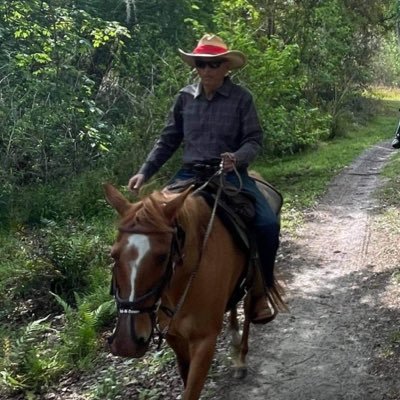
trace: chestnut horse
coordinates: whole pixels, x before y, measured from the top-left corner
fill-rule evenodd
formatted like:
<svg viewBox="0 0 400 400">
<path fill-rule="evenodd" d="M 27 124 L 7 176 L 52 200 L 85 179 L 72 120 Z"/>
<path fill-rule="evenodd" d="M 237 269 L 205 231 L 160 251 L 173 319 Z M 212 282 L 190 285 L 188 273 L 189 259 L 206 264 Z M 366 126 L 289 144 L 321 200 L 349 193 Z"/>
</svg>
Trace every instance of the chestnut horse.
<svg viewBox="0 0 400 400">
<path fill-rule="evenodd" d="M 132 203 L 110 184 L 105 184 L 106 201 L 120 214 L 119 233 L 110 253 L 115 262 L 113 269 L 113 286 L 118 309 L 118 317 L 115 330 L 109 340 L 111 351 L 114 355 L 137 358 L 145 354 L 155 330 L 159 329 L 175 352 L 180 374 L 184 384 L 183 400 L 199 400 L 213 357 L 217 338 L 223 326 L 223 317 L 232 294 L 247 268 L 248 263 L 247 256 L 238 247 L 218 217 L 213 218 L 211 210 L 201 196 L 191 194 L 191 187 L 181 193 L 155 192 L 136 203 Z M 241 336 L 235 306 L 231 308 L 230 323 L 234 353 L 234 366 L 237 376 L 245 376 L 246 366 L 245 360 L 248 349 L 250 300 L 244 301 L 245 319 Z M 273 318 L 280 307 L 280 296 L 276 302 L 272 294 Z"/>
</svg>

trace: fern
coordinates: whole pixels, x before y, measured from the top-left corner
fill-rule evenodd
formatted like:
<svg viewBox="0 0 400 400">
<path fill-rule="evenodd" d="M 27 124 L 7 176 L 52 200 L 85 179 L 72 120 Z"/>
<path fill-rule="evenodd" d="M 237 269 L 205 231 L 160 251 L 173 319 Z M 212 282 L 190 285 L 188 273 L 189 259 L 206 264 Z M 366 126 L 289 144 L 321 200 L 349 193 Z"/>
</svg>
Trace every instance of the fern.
<svg viewBox="0 0 400 400">
<path fill-rule="evenodd" d="M 66 315 L 71 315 L 73 312 L 73 310 L 71 306 L 64 300 L 58 295 L 52 292 L 49 293 L 54 296 L 58 304 L 62 307 L 65 314 Z"/>
<path fill-rule="evenodd" d="M 3 361 L 0 366 L 1 383 L 11 391 L 25 389 L 37 389 L 47 384 L 55 378 L 63 368 L 63 365 L 55 346 L 49 346 L 48 337 L 57 338 L 58 332 L 50 328 L 49 317 L 45 317 L 32 322 L 26 326 L 20 335 L 16 335 L 17 339 L 13 341 L 10 337 L 3 340 Z"/>
</svg>

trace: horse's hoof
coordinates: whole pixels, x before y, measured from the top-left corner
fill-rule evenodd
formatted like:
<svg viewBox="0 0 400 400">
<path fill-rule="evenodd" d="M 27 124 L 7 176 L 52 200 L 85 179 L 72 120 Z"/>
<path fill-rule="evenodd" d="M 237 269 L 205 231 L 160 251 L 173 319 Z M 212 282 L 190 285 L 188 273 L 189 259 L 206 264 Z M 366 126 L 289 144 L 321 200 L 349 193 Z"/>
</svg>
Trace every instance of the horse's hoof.
<svg viewBox="0 0 400 400">
<path fill-rule="evenodd" d="M 234 370 L 234 374 L 233 374 L 235 379 L 244 379 L 247 375 L 247 367 L 245 366 L 241 366 L 243 367 L 235 367 Z"/>
</svg>

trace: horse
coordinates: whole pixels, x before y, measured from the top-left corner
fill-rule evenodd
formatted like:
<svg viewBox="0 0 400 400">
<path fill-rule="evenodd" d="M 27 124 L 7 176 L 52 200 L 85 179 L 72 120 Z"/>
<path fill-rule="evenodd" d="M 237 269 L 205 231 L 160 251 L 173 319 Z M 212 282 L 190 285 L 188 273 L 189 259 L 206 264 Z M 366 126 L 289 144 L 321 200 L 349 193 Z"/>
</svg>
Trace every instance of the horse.
<svg viewBox="0 0 400 400">
<path fill-rule="evenodd" d="M 239 329 L 236 305 L 229 305 L 229 300 L 248 267 L 248 257 L 235 241 L 218 216 L 213 217 L 211 208 L 202 197 L 193 192 L 191 187 L 180 193 L 174 193 L 164 190 L 154 192 L 135 203 L 131 203 L 123 194 L 110 184 L 104 184 L 106 200 L 119 214 L 118 234 L 110 252 L 114 262 L 112 275 L 114 292 L 118 310 L 116 326 L 109 340 L 110 349 L 113 355 L 140 358 L 148 351 L 152 337 L 158 329 L 175 353 L 179 372 L 183 382 L 184 389 L 182 399 L 187 400 L 199 400 L 214 355 L 217 338 L 222 329 L 225 311 L 230 311 L 229 328 L 232 334 L 234 376 L 241 378 L 247 374 L 246 360 L 250 323 L 251 296 L 246 296 L 244 302 L 244 321 L 241 335 Z M 281 298 L 276 287 L 269 288 L 270 298 L 274 312 L 272 319 L 281 308 Z"/>
</svg>

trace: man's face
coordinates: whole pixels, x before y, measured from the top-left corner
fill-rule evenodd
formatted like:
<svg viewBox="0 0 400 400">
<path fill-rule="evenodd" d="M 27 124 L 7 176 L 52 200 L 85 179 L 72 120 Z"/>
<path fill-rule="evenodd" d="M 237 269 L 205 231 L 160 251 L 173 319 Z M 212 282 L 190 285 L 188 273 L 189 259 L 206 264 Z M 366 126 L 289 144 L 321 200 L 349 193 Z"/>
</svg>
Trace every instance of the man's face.
<svg viewBox="0 0 400 400">
<path fill-rule="evenodd" d="M 213 87 L 217 88 L 222 85 L 224 78 L 229 70 L 229 64 L 226 60 L 222 59 L 210 58 L 200 58 L 196 60 L 196 68 L 197 72 L 201 79 L 202 84 L 206 86 Z"/>
</svg>

